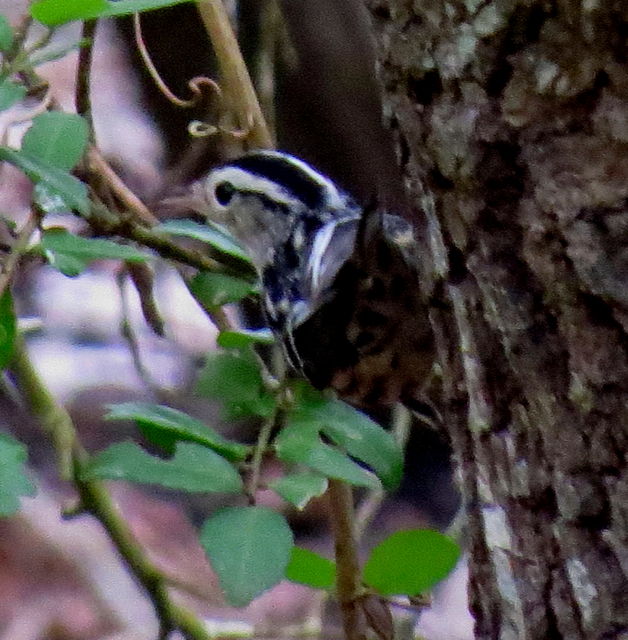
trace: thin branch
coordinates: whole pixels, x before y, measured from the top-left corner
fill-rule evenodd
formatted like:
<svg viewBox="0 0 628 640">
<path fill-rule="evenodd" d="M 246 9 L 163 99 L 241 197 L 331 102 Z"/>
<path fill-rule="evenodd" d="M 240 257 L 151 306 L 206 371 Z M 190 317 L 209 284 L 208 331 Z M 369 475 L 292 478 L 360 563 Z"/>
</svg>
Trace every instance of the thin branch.
<svg viewBox="0 0 628 640">
<path fill-rule="evenodd" d="M 27 248 L 29 239 L 37 227 L 38 223 L 38 215 L 32 211 L 18 235 L 11 249 L 4 262 L 0 267 L 0 297 L 8 286 L 21 256 Z"/>
<path fill-rule="evenodd" d="M 9 52 L 9 57 L 14 58 L 16 53 L 22 50 L 28 34 L 28 32 L 33 23 L 33 19 L 30 14 L 26 14 L 21 17 L 20 22 L 14 30 L 14 38 L 11 52 Z"/>
<path fill-rule="evenodd" d="M 98 148 L 94 146 L 90 146 L 87 151 L 86 158 L 87 171 L 97 179 L 103 181 L 121 203 L 132 215 L 150 226 L 157 225 L 159 221 L 144 204 L 113 170 Z"/>
<path fill-rule="evenodd" d="M 255 504 L 255 496 L 260 483 L 261 469 L 264 454 L 268 450 L 268 446 L 273 428 L 276 425 L 277 413 L 275 410 L 272 415 L 263 421 L 259 432 L 251 463 L 251 469 L 249 479 L 246 490 L 249 498 L 249 502 L 253 505 Z"/>
<path fill-rule="evenodd" d="M 220 83 L 227 106 L 236 116 L 236 126 L 249 130 L 247 140 L 253 148 L 272 148 L 274 144 L 265 121 L 250 78 L 222 0 L 197 0 L 197 8 L 215 52 L 220 70 Z"/>
<path fill-rule="evenodd" d="M 157 306 L 154 295 L 154 273 L 150 266 L 144 263 L 138 263 L 126 262 L 126 269 L 135 288 L 139 297 L 142 313 L 145 320 L 155 334 L 161 337 L 165 335 L 164 322 Z"/>
<path fill-rule="evenodd" d="M 43 35 L 31 45 L 25 49 L 26 58 L 30 56 L 37 51 L 46 47 L 50 44 L 53 35 L 56 30 L 52 27 L 46 27 Z"/>
<path fill-rule="evenodd" d="M 165 236 L 134 223 L 126 223 L 122 221 L 114 234 L 127 238 L 151 248 L 158 252 L 162 257 L 180 262 L 202 270 L 239 275 L 243 273 L 236 269 L 232 269 L 212 258 L 198 251 L 182 247 L 172 242 Z"/>
<path fill-rule="evenodd" d="M 179 629 L 187 640 L 210 640 L 210 636 L 205 629 L 203 623 L 191 611 L 174 603 L 168 594 L 166 577 L 150 562 L 115 506 L 111 497 L 101 482 L 85 478 L 84 469 L 87 455 L 79 441 L 74 424 L 67 411 L 54 398 L 31 363 L 22 335 L 16 338 L 14 354 L 10 367 L 18 389 L 28 406 L 41 423 L 43 430 L 50 436 L 58 456 L 61 478 L 72 481 L 79 493 L 82 510 L 90 513 L 100 521 L 128 567 L 146 591 L 158 614 L 163 629 L 169 631 Z"/>
<path fill-rule="evenodd" d="M 173 242 L 166 236 L 145 227 L 132 220 L 125 220 L 110 211 L 98 203 L 94 203 L 87 219 L 91 227 L 96 231 L 105 235 L 114 235 L 123 237 L 155 250 L 163 258 L 173 260 L 200 270 L 229 274 L 238 277 L 249 277 L 251 273 L 245 265 L 240 269 L 226 265 L 198 251 L 185 248 Z M 223 308 L 206 308 L 198 301 L 200 305 L 213 323 L 221 331 L 230 330 L 234 328 Z"/>
<path fill-rule="evenodd" d="M 0 135 L 0 144 L 6 145 L 10 128 L 15 125 L 32 120 L 36 116 L 48 111 L 53 100 L 51 88 L 47 87 L 43 98 L 30 109 L 18 111 L 13 115 L 9 115 L 3 123 L 2 133 Z"/>
<path fill-rule="evenodd" d="M 120 516 L 110 496 L 102 484 L 97 482 L 76 480 L 83 507 L 100 521 L 128 567 L 145 589 L 155 608 L 161 623 L 162 631 L 168 632 L 179 629 L 187 640 L 210 640 L 210 635 L 199 618 L 189 610 L 174 603 L 167 590 L 167 581 L 160 571 L 148 560 L 141 547 L 134 538 L 127 525 Z"/>
<path fill-rule="evenodd" d="M 364 614 L 358 602 L 361 588 L 361 573 L 358 558 L 354 527 L 354 510 L 352 490 L 348 484 L 342 481 L 329 478 L 328 496 L 330 511 L 330 517 L 334 538 L 337 571 L 336 584 L 337 595 L 340 605 L 346 640 L 365 640 L 366 636 Z"/>
<path fill-rule="evenodd" d="M 166 234 L 146 227 L 134 220 L 126 219 L 112 212 L 97 201 L 94 201 L 89 214 L 84 217 L 97 234 L 117 236 L 131 240 L 154 250 L 162 257 L 202 270 L 228 274 L 241 277 L 251 277 L 252 273 L 249 267 L 234 260 L 232 265 L 225 264 L 199 251 L 181 246 L 175 242 Z"/>
<path fill-rule="evenodd" d="M 74 448 L 76 441 L 76 434 L 70 417 L 66 410 L 59 404 L 44 384 L 29 358 L 22 335 L 18 334 L 15 340 L 13 357 L 9 369 L 14 376 L 16 385 L 28 408 L 40 422 L 43 430 L 50 436 L 55 449 L 58 460 L 59 475 L 64 480 L 69 481 L 73 480 L 73 464 Z"/>
<path fill-rule="evenodd" d="M 278 0 L 266 0 L 260 5 L 259 31 L 260 35 L 259 48 L 256 57 L 256 64 L 254 70 L 255 84 L 261 107 L 264 114 L 273 138 L 275 138 L 276 128 L 276 81 L 275 74 L 276 60 L 283 43 L 286 29 L 281 9 Z"/>
<path fill-rule="evenodd" d="M 93 47 L 97 24 L 97 20 L 87 20 L 83 22 L 81 38 L 83 44 L 79 49 L 78 65 L 76 78 L 75 101 L 76 110 L 78 114 L 83 116 L 88 121 L 90 133 L 93 135 L 93 130 L 91 114 L 90 87 L 91 89 L 91 70 L 93 54 Z"/>
<path fill-rule="evenodd" d="M 214 325 L 218 330 L 219 332 L 233 330 L 235 329 L 235 327 L 222 307 L 209 307 L 204 305 L 200 299 L 196 299 L 196 301 Z"/>
<path fill-rule="evenodd" d="M 160 222 L 115 172 L 96 146 L 90 145 L 87 150 L 85 158 L 85 168 L 95 185 L 104 184 L 131 215 L 151 226 Z M 83 45 L 79 50 L 79 60 L 77 70 L 75 98 L 77 112 L 86 118 L 89 124 L 90 140 L 94 141 L 94 131 L 91 119 L 90 84 L 93 53 L 93 44 L 97 20 L 84 22 L 82 38 Z M 25 84 L 29 90 L 43 86 L 48 86 L 46 82 L 31 69 L 23 78 Z M 43 105 L 47 108 L 60 109 L 57 101 L 48 92 L 44 100 L 37 107 L 39 111 Z"/>
<path fill-rule="evenodd" d="M 132 326 L 128 296 L 126 291 L 125 283 L 127 272 L 127 268 L 123 268 L 118 273 L 116 279 L 118 287 L 121 306 L 121 310 L 120 331 L 128 346 L 136 373 L 150 392 L 157 398 L 163 398 L 165 394 L 158 384 L 152 377 L 142 360 L 139 344 L 135 333 Z"/>
</svg>

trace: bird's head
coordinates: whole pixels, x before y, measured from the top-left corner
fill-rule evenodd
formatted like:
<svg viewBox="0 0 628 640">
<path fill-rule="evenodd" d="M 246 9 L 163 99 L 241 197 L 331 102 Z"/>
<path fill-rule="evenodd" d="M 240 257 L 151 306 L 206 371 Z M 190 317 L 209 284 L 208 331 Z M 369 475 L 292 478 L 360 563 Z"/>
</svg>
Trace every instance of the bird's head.
<svg viewBox="0 0 628 640">
<path fill-rule="evenodd" d="M 202 182 L 204 200 L 207 204 L 207 218 L 223 225 L 233 234 L 249 253 L 260 271 L 274 260 L 276 249 L 286 243 L 292 236 L 298 223 L 308 216 L 314 220 L 320 219 L 320 227 L 347 209 L 349 197 L 338 189 L 333 182 L 313 169 L 303 161 L 282 152 L 258 150 L 229 161 L 211 171 Z"/>
</svg>

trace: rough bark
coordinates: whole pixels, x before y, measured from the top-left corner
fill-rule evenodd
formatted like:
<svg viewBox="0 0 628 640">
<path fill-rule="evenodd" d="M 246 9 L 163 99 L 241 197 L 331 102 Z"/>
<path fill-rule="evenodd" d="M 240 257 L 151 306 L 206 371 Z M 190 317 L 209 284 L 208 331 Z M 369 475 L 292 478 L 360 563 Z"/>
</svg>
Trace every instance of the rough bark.
<svg viewBox="0 0 628 640">
<path fill-rule="evenodd" d="M 432 322 L 436 332 L 443 375 L 442 406 L 459 471 L 461 491 L 468 516 L 467 543 L 471 554 L 470 600 L 478 638 L 520 639 L 593 639 L 628 638 L 628 203 L 628 4 L 623 0 L 496 0 L 365 0 L 374 25 L 388 124 L 396 133 L 401 166 L 425 243 L 423 284 L 432 302 Z"/>
</svg>

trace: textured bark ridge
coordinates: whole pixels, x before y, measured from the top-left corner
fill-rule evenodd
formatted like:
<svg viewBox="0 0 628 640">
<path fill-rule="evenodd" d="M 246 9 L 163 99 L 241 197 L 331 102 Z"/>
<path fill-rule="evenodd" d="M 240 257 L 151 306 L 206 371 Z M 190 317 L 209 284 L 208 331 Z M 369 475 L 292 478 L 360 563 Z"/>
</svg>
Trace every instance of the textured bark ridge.
<svg viewBox="0 0 628 640">
<path fill-rule="evenodd" d="M 424 241 L 424 286 L 433 303 L 432 316 L 443 373 L 443 410 L 459 468 L 462 496 L 469 516 L 468 543 L 472 555 L 470 597 L 479 639 L 595 639 L 628 638 L 628 148 L 628 4 L 623 0 L 495 0 L 366 0 L 376 37 L 388 124 L 397 135 L 399 157 Z"/>
</svg>

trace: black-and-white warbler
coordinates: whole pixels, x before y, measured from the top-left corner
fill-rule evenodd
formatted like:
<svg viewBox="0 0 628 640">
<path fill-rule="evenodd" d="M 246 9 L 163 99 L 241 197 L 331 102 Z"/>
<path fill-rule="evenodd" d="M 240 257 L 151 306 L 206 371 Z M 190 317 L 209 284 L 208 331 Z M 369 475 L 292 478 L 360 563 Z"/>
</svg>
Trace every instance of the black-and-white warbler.
<svg viewBox="0 0 628 640">
<path fill-rule="evenodd" d="M 202 183 L 210 219 L 227 227 L 248 251 L 260 275 L 263 286 L 263 305 L 270 328 L 278 337 L 290 362 L 318 388 L 333 387 L 344 399 L 363 406 L 385 405 L 401 400 L 410 404 L 417 397 L 432 368 L 432 336 L 419 289 L 415 239 L 410 225 L 400 217 L 369 209 L 364 210 L 334 183 L 298 159 L 279 151 L 254 151 L 210 171 Z"/>
</svg>

